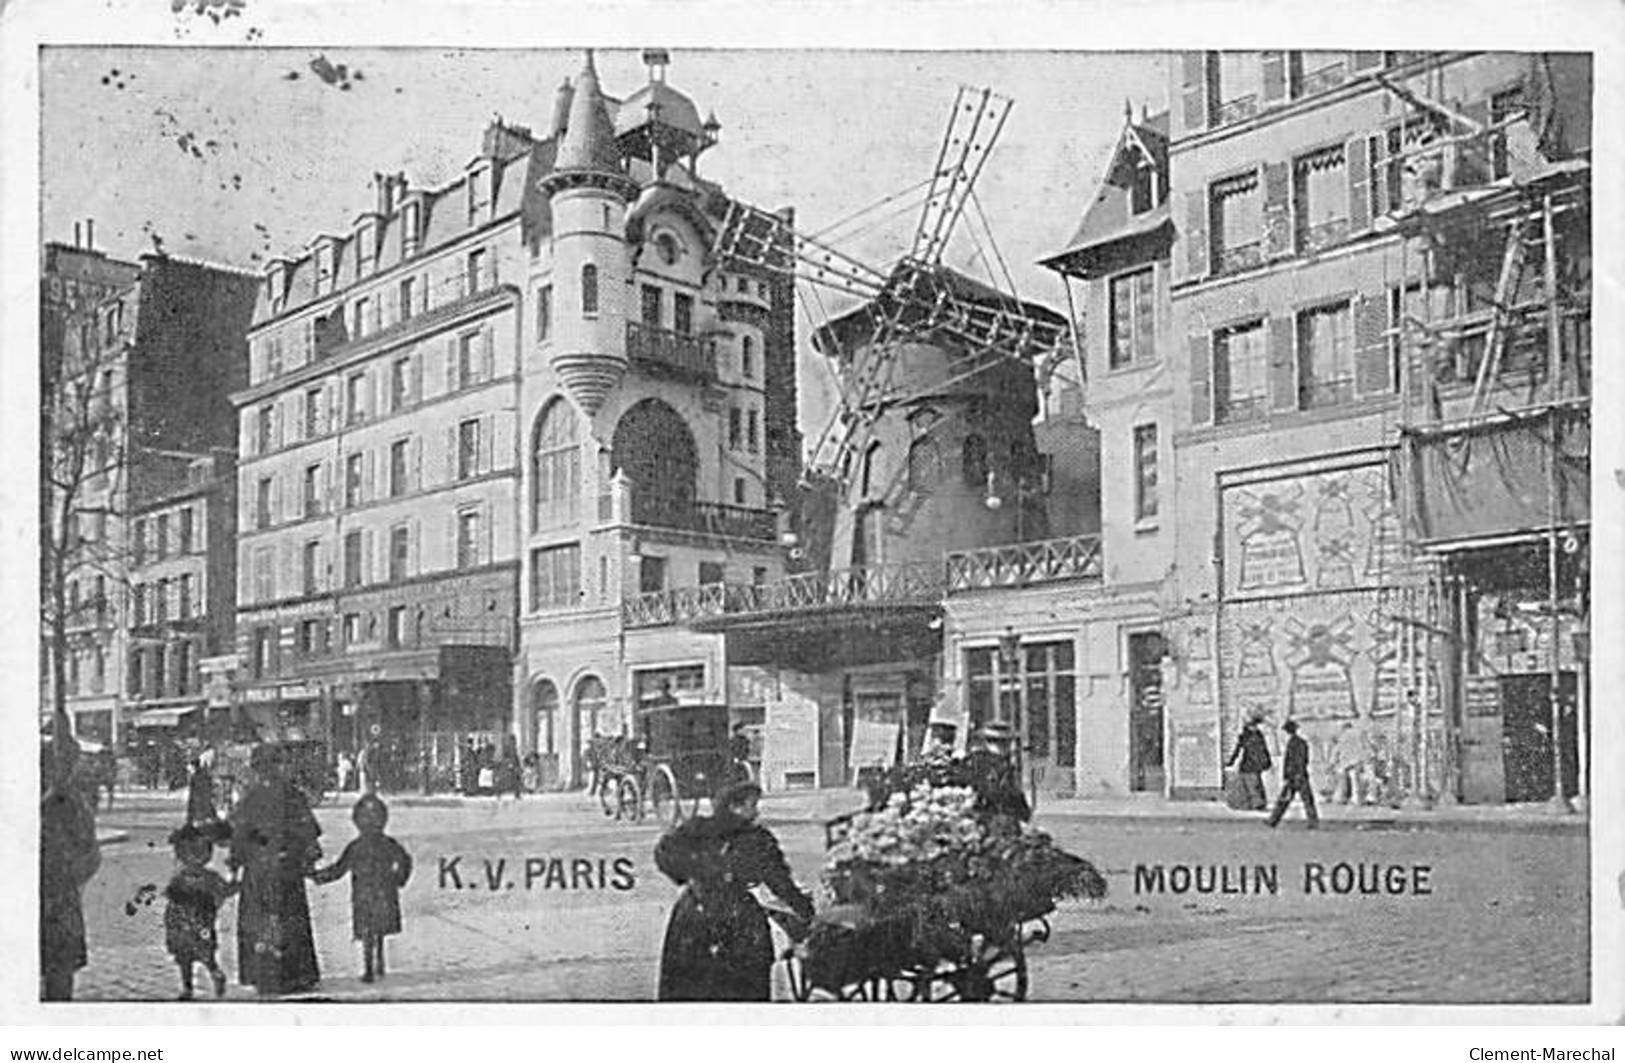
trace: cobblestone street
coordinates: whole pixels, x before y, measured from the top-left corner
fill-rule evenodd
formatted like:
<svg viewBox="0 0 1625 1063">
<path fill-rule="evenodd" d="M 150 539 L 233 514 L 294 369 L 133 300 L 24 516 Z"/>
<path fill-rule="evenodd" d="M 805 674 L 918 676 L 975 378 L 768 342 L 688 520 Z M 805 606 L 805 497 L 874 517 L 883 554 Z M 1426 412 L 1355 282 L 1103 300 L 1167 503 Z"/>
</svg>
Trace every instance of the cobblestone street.
<svg viewBox="0 0 1625 1063">
<path fill-rule="evenodd" d="M 1406 828 L 1333 821 L 1314 834 L 1290 820 L 1275 833 L 1250 820 L 1128 819 L 1076 815 L 1062 805 L 1038 817 L 1066 847 L 1093 859 L 1107 874 L 1112 892 L 1103 903 L 1066 905 L 1052 920 L 1052 938 L 1029 949 L 1032 999 L 1045 1001 L 1171 1003 L 1584 1002 L 1589 989 L 1586 836 L 1574 829 Z M 559 795 L 513 803 L 456 800 L 396 802 L 391 827 L 418 863 L 403 897 L 405 933 L 389 941 L 390 974 L 382 983 L 362 984 L 349 931 L 348 885 L 310 888 L 324 981 L 313 999 L 343 1001 L 560 1001 L 645 1000 L 652 997 L 665 918 L 676 891 L 651 865 L 656 828 L 609 823 L 582 795 Z M 86 893 L 92 963 L 79 980 L 80 1000 L 174 1000 L 178 976 L 163 951 L 162 900 L 126 915 L 126 904 L 145 882 L 163 886 L 172 862 L 163 835 L 178 808 L 150 799 L 102 814 L 102 826 L 130 834 L 106 847 L 104 865 Z M 824 839 L 819 821 L 765 809 L 803 885 L 815 883 Z M 233 977 L 227 1000 L 253 1000 L 252 992 L 235 984 L 235 902 L 228 903 L 221 917 L 222 963 Z M 1357 866 L 1405 869 L 1365 885 L 1416 887 L 1416 865 L 1424 866 L 1423 893 L 1360 895 Z M 330 803 L 318 812 L 329 857 L 351 837 L 346 806 Z M 1198 893 L 1196 888 L 1262 888 L 1252 868 L 1275 868 L 1278 892 Z M 615 860 L 630 860 L 630 871 L 616 879 Z M 788 995 L 781 971 L 776 970 L 776 997 Z M 1321 869 L 1305 893 L 1305 867 Z M 1205 869 L 1227 867 L 1223 879 Z"/>
</svg>

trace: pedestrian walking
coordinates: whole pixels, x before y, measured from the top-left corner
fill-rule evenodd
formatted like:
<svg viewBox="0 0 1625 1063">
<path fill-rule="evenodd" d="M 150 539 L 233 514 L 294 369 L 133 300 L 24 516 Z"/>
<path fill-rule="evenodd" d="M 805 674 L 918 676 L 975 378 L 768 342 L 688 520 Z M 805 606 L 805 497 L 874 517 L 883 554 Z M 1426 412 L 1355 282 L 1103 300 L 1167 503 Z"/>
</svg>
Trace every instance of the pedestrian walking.
<svg viewBox="0 0 1625 1063">
<path fill-rule="evenodd" d="M 179 866 L 163 892 L 167 902 L 164 918 L 166 948 L 181 973 L 181 1000 L 194 999 L 194 966 L 201 964 L 210 976 L 216 999 L 225 996 L 226 977 L 217 960 L 216 920 L 222 902 L 237 892 L 238 887 L 207 866 L 213 855 L 215 837 L 206 829 L 189 822 L 170 834 L 169 839 Z"/>
<path fill-rule="evenodd" d="M 370 743 L 363 743 L 356 756 L 356 768 L 360 790 L 364 793 L 373 793 L 376 789 L 372 761 L 372 748 Z"/>
<path fill-rule="evenodd" d="M 88 957 L 81 890 L 101 865 L 93 814 L 76 783 L 77 742 L 68 737 L 60 739 L 62 749 L 47 750 L 42 762 L 42 779 L 47 785 L 41 800 L 39 882 L 39 947 L 42 1001 L 71 1001 L 76 972 L 87 965 Z"/>
<path fill-rule="evenodd" d="M 773 960 L 772 937 L 766 913 L 750 891 L 763 884 L 805 921 L 813 919 L 812 899 L 797 887 L 775 836 L 755 822 L 761 790 L 755 783 L 740 782 L 726 788 L 714 799 L 715 815 L 691 818 L 661 838 L 654 853 L 658 868 L 682 888 L 671 914 L 662 948 L 657 999 L 697 1001 L 767 1001 L 770 997 L 770 973 Z"/>
<path fill-rule="evenodd" d="M 251 754 L 251 767 L 256 779 L 233 812 L 229 865 L 242 873 L 238 920 L 239 981 L 268 996 L 312 989 L 320 979 L 304 879 L 321 855 L 319 843 L 320 829 L 302 793 L 289 778 L 277 747 L 261 744 Z"/>
<path fill-rule="evenodd" d="M 1310 752 L 1307 742 L 1299 735 L 1296 721 L 1288 719 L 1282 727 L 1289 736 L 1284 756 L 1282 787 L 1273 811 L 1268 820 L 1268 825 L 1273 828 L 1278 825 L 1295 795 L 1301 796 L 1310 830 L 1318 828 L 1318 813 L 1309 774 L 1309 762 Z"/>
<path fill-rule="evenodd" d="M 500 797 L 506 793 L 511 793 L 516 800 L 523 797 L 522 770 L 516 741 L 512 735 L 504 735 L 501 752 L 496 761 L 494 773 L 496 795 Z"/>
<path fill-rule="evenodd" d="M 363 982 L 369 983 L 385 975 L 384 938 L 401 932 L 399 893 L 410 877 L 413 865 L 410 856 L 398 842 L 383 832 L 388 820 L 388 807 L 375 795 L 361 796 L 352 809 L 352 819 L 359 832 L 333 864 L 313 872 L 312 879 L 319 884 L 330 883 L 348 874 L 351 880 L 352 936 L 363 945 Z"/>
<path fill-rule="evenodd" d="M 1271 768 L 1273 762 L 1265 739 L 1259 725 L 1263 718 L 1263 713 L 1253 712 L 1242 729 L 1226 767 L 1235 766 L 1241 794 L 1241 808 L 1258 812 L 1268 807 L 1268 800 L 1261 776 Z"/>
<path fill-rule="evenodd" d="M 354 764 L 348 752 L 340 752 L 336 758 L 335 767 L 335 772 L 337 787 L 340 792 L 348 792 L 351 788 L 351 783 L 354 772 Z"/>
</svg>

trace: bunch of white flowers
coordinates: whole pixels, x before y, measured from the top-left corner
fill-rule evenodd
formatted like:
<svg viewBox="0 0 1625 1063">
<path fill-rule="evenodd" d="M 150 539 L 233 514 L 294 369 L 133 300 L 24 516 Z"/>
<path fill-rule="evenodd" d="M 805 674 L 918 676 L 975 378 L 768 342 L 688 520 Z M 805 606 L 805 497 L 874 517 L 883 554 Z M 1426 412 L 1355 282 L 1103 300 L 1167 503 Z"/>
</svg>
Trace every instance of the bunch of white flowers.
<svg viewBox="0 0 1625 1063">
<path fill-rule="evenodd" d="M 854 860 L 887 866 L 897 866 L 918 861 L 926 861 L 949 852 L 974 846 L 982 840 L 982 829 L 972 813 L 977 798 L 973 790 L 963 787 L 930 787 L 922 784 L 908 794 L 893 794 L 883 810 L 856 816 L 847 837 L 829 853 L 829 865 L 838 866 Z"/>
</svg>

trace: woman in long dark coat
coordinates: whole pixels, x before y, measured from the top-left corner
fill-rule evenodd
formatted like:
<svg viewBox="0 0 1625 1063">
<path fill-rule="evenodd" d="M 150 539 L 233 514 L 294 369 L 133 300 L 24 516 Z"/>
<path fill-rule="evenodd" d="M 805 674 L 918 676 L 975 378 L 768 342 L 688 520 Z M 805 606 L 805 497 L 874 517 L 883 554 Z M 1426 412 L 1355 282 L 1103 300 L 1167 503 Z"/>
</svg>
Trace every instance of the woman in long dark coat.
<svg viewBox="0 0 1625 1063">
<path fill-rule="evenodd" d="M 81 890 L 101 864 L 93 813 L 81 793 L 73 775 L 79 749 L 70 738 L 58 754 L 47 747 L 42 764 L 42 780 L 49 784 L 41 800 L 39 887 L 40 911 L 39 935 L 42 1001 L 71 1001 L 76 972 L 86 966 L 88 957 Z"/>
<path fill-rule="evenodd" d="M 654 856 L 659 869 L 683 888 L 672 910 L 663 946 L 658 991 L 659 1000 L 716 1001 L 769 1001 L 773 957 L 772 938 L 766 913 L 749 890 L 763 884 L 806 921 L 813 919 L 812 899 L 797 887 L 773 833 L 755 823 L 761 789 L 752 783 L 739 783 L 725 789 L 715 800 L 716 815 L 691 819 L 662 837 Z"/>
<path fill-rule="evenodd" d="M 239 981 L 269 995 L 299 992 L 315 987 L 320 978 L 304 881 L 321 854 L 318 839 L 321 831 L 302 794 L 285 776 L 284 767 L 274 747 L 256 747 L 251 764 L 258 781 L 248 790 L 232 815 L 230 865 L 243 871 L 238 916 Z"/>
</svg>

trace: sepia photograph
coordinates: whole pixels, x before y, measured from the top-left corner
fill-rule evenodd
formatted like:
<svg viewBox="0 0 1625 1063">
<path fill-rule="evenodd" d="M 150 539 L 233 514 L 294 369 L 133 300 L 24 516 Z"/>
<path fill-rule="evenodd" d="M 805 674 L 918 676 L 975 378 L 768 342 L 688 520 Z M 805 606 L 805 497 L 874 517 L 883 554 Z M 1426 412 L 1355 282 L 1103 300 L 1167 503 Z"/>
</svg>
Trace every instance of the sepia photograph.
<svg viewBox="0 0 1625 1063">
<path fill-rule="evenodd" d="M 1583 49 L 1333 50 L 809 47 L 512 32 L 482 46 L 276 34 L 257 0 L 178 0 L 134 43 L 75 36 L 36 49 L 37 174 L 37 270 L 38 452 L 8 517 L 37 545 L 38 619 L 19 624 L 38 720 L 14 734 L 38 763 L 38 976 L 26 1002 L 68 1025 L 90 1004 L 153 1005 L 176 1021 L 252 1021 L 261 1005 L 602 1003 L 1570 1006 L 1580 1022 L 1598 1001 L 1593 830 L 1610 724 L 1593 725 L 1592 633 L 1592 136 L 1603 124 L 1596 55 Z"/>
</svg>

